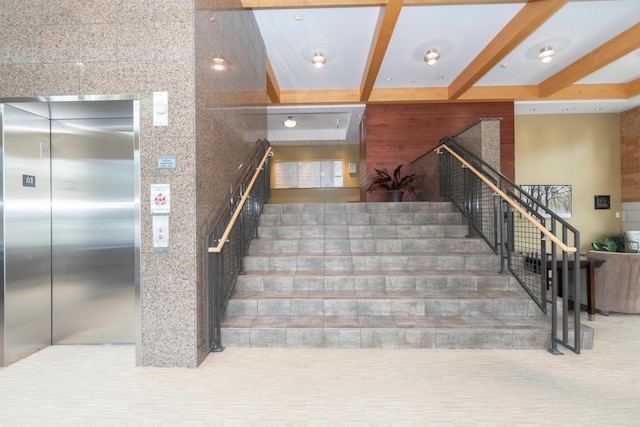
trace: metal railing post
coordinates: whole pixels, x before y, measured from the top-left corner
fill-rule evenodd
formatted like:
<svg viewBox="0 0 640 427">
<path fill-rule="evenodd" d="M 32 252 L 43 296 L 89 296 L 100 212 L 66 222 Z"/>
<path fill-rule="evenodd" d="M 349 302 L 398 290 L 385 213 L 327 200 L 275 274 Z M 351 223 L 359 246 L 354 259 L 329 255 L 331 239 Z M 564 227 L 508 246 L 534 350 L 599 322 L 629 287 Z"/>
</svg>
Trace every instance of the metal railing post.
<svg viewBox="0 0 640 427">
<path fill-rule="evenodd" d="M 223 286 L 214 286 L 214 322 L 215 320 L 214 329 L 214 345 L 212 351 L 215 352 L 221 352 L 224 350 L 221 339 L 221 326 L 223 314 Z M 219 283 L 224 276 L 222 259 L 222 255 L 219 253 L 208 254 L 213 257 L 213 283 Z"/>
</svg>

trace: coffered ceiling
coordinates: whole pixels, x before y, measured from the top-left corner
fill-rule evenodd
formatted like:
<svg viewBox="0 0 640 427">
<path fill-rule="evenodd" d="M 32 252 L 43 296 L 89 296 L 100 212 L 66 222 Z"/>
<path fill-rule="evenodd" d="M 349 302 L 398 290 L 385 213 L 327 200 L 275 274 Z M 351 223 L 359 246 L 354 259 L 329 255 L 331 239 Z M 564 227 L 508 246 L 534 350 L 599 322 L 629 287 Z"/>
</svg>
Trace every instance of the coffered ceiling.
<svg viewBox="0 0 640 427">
<path fill-rule="evenodd" d="M 354 142 L 348 136 L 368 103 L 515 101 L 515 114 L 552 114 L 618 112 L 640 105 L 640 0 L 273 0 L 242 0 L 243 7 L 252 9 L 265 44 L 268 58 L 267 90 L 271 104 L 269 108 L 269 137 L 275 144 L 320 141 Z M 437 49 L 441 57 L 433 67 L 423 60 L 428 49 Z M 550 62 L 542 63 L 537 57 L 544 47 L 551 47 L 556 52 Z M 318 51 L 327 58 L 323 68 L 314 67 L 310 59 Z M 281 121 L 293 115 L 301 128 L 285 129 Z"/>
</svg>

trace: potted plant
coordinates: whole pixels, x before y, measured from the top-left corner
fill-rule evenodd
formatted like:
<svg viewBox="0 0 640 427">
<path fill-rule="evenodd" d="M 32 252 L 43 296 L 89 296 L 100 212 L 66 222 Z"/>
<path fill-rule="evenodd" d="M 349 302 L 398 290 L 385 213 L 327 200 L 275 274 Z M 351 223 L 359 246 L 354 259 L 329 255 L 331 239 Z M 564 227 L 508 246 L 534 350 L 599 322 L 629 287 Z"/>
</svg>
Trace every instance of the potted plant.
<svg viewBox="0 0 640 427">
<path fill-rule="evenodd" d="M 625 248 L 625 238 L 624 233 L 620 232 L 607 235 L 602 239 L 592 242 L 592 248 L 599 251 L 618 252 L 624 252 Z"/>
<path fill-rule="evenodd" d="M 405 189 L 410 193 L 415 194 L 415 188 L 411 183 L 418 178 L 418 174 L 401 175 L 402 164 L 397 166 L 392 175 L 388 173 L 387 169 L 374 169 L 377 175 L 367 190 L 368 193 L 378 188 L 382 188 L 387 190 L 389 197 L 389 201 L 402 201 L 402 200 Z"/>
</svg>

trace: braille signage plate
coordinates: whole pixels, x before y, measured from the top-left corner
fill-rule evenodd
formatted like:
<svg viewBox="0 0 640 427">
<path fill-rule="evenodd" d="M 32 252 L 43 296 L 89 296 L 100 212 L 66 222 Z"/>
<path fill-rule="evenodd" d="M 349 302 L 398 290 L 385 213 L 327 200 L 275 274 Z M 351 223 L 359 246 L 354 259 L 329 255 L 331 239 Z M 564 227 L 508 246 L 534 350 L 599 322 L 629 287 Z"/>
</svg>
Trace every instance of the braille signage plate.
<svg viewBox="0 0 640 427">
<path fill-rule="evenodd" d="M 157 159 L 157 168 L 162 169 L 176 169 L 177 165 L 177 160 L 176 156 L 158 156 Z"/>
<path fill-rule="evenodd" d="M 36 185 L 36 177 L 31 175 L 23 175 L 23 186 L 26 187 L 35 187 Z"/>
</svg>

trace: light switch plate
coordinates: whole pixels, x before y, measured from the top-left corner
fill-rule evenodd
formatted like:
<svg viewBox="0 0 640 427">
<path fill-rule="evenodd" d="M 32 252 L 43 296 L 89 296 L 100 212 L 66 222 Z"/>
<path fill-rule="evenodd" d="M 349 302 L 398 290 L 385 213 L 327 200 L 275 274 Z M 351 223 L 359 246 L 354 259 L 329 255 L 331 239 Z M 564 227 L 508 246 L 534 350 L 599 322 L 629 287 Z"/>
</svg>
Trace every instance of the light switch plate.
<svg viewBox="0 0 640 427">
<path fill-rule="evenodd" d="M 168 92 L 153 92 L 153 126 L 168 126 Z"/>
</svg>

